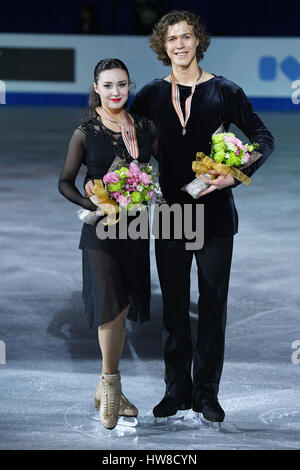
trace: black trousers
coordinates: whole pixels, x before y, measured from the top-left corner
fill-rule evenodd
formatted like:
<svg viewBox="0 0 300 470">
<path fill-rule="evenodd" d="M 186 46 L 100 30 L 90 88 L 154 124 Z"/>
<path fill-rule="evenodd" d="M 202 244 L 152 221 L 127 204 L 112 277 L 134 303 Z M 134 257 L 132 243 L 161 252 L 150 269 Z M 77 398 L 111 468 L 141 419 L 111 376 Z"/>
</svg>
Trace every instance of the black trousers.
<svg viewBox="0 0 300 470">
<path fill-rule="evenodd" d="M 199 251 L 189 251 L 185 249 L 185 243 L 180 240 L 171 240 L 157 239 L 155 243 L 156 259 L 163 301 L 163 343 L 165 367 L 165 380 L 167 387 L 167 391 L 176 390 L 185 397 L 195 402 L 206 394 L 216 397 L 218 393 L 224 358 L 225 332 L 227 313 L 227 302 L 233 243 L 233 237 L 208 239 Z M 199 295 L 198 306 L 198 320 L 197 337 L 194 352 L 192 345 L 189 311 L 190 305 L 190 272 L 194 254 L 197 262 Z M 193 379 L 191 372 L 193 362 Z"/>
</svg>

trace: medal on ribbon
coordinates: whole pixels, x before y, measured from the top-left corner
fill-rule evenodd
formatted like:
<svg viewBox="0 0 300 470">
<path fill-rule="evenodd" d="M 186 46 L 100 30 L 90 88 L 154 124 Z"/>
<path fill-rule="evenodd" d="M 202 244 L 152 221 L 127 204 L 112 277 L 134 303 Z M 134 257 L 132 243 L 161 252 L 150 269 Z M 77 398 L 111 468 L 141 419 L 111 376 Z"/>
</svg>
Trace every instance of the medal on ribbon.
<svg viewBox="0 0 300 470">
<path fill-rule="evenodd" d="M 190 116 L 192 99 L 195 89 L 197 83 L 200 79 L 202 75 L 202 69 L 199 68 L 199 74 L 196 80 L 192 86 L 191 93 L 185 102 L 185 117 L 184 119 L 180 103 L 180 93 L 179 88 L 175 81 L 175 78 L 173 72 L 171 73 L 172 95 L 172 103 L 176 113 L 177 113 L 179 119 L 182 126 L 182 135 L 185 136 L 186 134 L 186 126 Z"/>
<path fill-rule="evenodd" d="M 132 157 L 135 161 L 139 155 L 139 151 L 135 127 L 130 118 L 126 110 L 124 112 L 126 119 L 127 123 L 127 127 L 122 125 L 118 122 L 110 117 L 103 107 L 97 106 L 95 110 L 101 117 L 106 119 L 113 123 L 117 124 L 121 129 L 123 141 L 128 152 Z"/>
</svg>

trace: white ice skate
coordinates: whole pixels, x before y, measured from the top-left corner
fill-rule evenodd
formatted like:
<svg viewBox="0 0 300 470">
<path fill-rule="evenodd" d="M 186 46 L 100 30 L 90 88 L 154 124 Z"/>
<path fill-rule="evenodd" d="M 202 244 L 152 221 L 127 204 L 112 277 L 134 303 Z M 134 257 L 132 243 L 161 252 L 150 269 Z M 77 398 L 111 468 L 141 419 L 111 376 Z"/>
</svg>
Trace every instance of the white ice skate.
<svg viewBox="0 0 300 470">
<path fill-rule="evenodd" d="M 123 393 L 121 393 L 118 420 L 117 425 L 129 427 L 136 427 L 138 424 L 137 415 L 138 417 L 138 409 L 127 399 Z M 100 379 L 95 392 L 94 402 L 95 404 L 95 409 L 98 410 L 100 409 L 101 401 L 102 381 L 100 376 Z M 96 415 L 92 418 L 100 421 L 99 415 Z"/>
</svg>

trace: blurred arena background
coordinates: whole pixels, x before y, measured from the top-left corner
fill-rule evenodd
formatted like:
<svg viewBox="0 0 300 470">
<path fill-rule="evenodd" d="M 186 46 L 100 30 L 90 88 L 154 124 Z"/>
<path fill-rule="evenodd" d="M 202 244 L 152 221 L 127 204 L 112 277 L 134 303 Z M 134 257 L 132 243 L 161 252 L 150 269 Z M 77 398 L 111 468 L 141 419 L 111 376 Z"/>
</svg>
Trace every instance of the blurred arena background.
<svg viewBox="0 0 300 470">
<path fill-rule="evenodd" d="M 66 105 L 85 106 L 92 79 L 93 66 L 103 57 L 120 57 L 128 66 L 137 90 L 150 80 L 168 73 L 168 69 L 159 63 L 148 45 L 147 36 L 151 31 L 153 25 L 161 15 L 173 8 L 191 9 L 203 17 L 212 36 L 209 52 L 202 63 L 204 68 L 233 80 L 243 87 L 257 109 L 268 110 L 287 110 L 298 111 L 299 107 L 295 106 L 298 96 L 296 80 L 300 79 L 300 68 L 299 55 L 300 45 L 298 20 L 300 11 L 300 3 L 295 0 L 254 0 L 250 3 L 243 3 L 232 0 L 211 2 L 158 0 L 104 0 L 87 3 L 77 0 L 73 1 L 71 8 L 69 3 L 55 0 L 46 5 L 36 1 L 26 2 L 1 2 L 0 29 L 0 75 L 2 94 L 5 86 L 7 105 Z M 293 92 L 295 104 L 291 99 Z"/>
</svg>

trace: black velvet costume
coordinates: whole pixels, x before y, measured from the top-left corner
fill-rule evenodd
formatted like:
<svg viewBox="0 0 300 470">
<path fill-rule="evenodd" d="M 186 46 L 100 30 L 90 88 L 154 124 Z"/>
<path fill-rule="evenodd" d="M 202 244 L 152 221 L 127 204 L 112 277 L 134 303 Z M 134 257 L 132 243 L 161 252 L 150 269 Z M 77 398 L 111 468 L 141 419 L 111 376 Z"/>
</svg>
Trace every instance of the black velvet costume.
<svg viewBox="0 0 300 470">
<path fill-rule="evenodd" d="M 264 156 L 243 172 L 250 176 L 263 164 L 270 154 L 273 148 L 273 137 L 253 110 L 250 102 L 241 88 L 234 83 L 221 76 L 215 76 L 211 79 L 197 85 L 192 99 L 191 112 L 186 129 L 187 133 L 183 137 L 181 124 L 171 102 L 171 83 L 163 79 L 155 79 L 144 87 L 137 95 L 131 109 L 136 113 L 149 117 L 155 123 L 158 134 L 158 154 L 160 178 L 160 183 L 164 197 L 169 204 L 177 203 L 195 204 L 199 203 L 205 205 L 205 238 L 230 236 L 238 232 L 238 217 L 233 198 L 231 186 L 214 192 L 195 200 L 180 188 L 195 178 L 195 174 L 192 170 L 192 162 L 195 158 L 197 152 L 203 152 L 209 155 L 210 151 L 211 136 L 223 122 L 229 128 L 230 123 L 234 123 L 252 141 L 260 144 L 259 152 Z M 191 87 L 179 84 L 181 108 L 185 116 L 184 105 L 185 101 L 191 92 Z M 236 179 L 234 187 L 240 183 Z"/>
<path fill-rule="evenodd" d="M 191 105 L 191 112 L 186 128 L 186 136 L 182 135 L 182 127 L 171 100 L 171 83 L 164 79 L 155 79 L 144 87 L 137 95 L 131 109 L 135 113 L 144 115 L 154 121 L 158 135 L 158 155 L 161 189 L 168 204 L 190 204 L 194 208 L 199 204 L 204 204 L 204 229 L 205 241 L 202 249 L 192 251 L 186 249 L 184 240 L 168 240 L 156 239 L 156 259 L 163 300 L 163 336 L 166 391 L 177 396 L 178 407 L 183 404 L 188 408 L 192 400 L 193 409 L 198 410 L 201 399 L 208 397 L 215 399 L 218 392 L 224 357 L 225 331 L 227 312 L 227 300 L 233 241 L 233 236 L 238 232 L 238 217 L 231 189 L 239 184 L 236 180 L 233 186 L 214 191 L 196 200 L 180 189 L 196 177 L 191 167 L 197 152 L 210 153 L 211 136 L 224 122 L 226 131 L 233 122 L 251 141 L 259 144 L 262 157 L 244 171 L 249 177 L 263 164 L 273 150 L 273 137 L 253 109 L 241 87 L 221 76 L 215 76 L 207 81 L 196 85 Z M 190 301 L 190 274 L 193 255 L 197 262 L 199 295 L 198 306 L 198 328 L 196 345 L 193 353 L 191 337 L 191 328 L 189 315 Z M 181 109 L 185 117 L 184 103 L 191 92 L 191 86 L 179 85 Z M 193 377 L 191 369 L 193 361 Z"/>
</svg>

